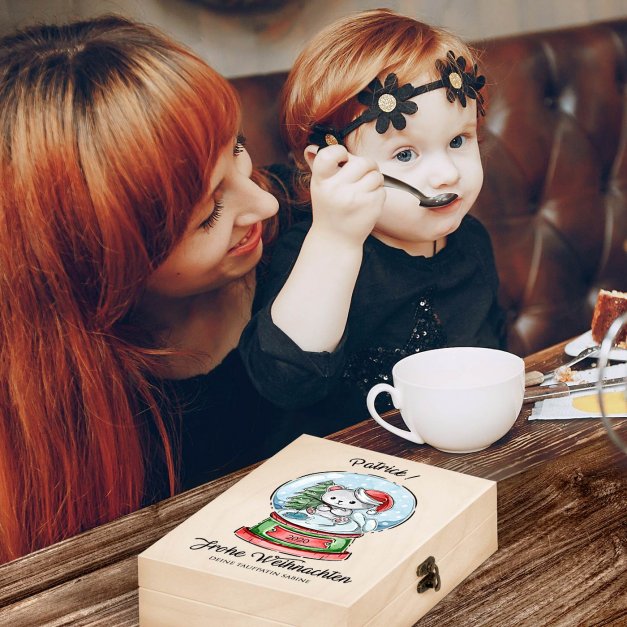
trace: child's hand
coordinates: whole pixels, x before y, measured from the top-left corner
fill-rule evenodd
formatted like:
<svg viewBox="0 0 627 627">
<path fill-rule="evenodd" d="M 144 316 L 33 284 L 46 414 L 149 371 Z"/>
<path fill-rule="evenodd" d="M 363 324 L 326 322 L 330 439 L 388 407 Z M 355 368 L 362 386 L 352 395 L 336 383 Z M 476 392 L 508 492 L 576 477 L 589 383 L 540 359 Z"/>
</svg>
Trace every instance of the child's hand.
<svg viewBox="0 0 627 627">
<path fill-rule="evenodd" d="M 304 153 L 312 170 L 311 187 L 313 222 L 304 240 L 297 259 L 284 285 L 272 305 L 271 314 L 273 322 L 304 351 L 316 352 L 333 351 L 337 347 L 345 329 L 352 295 L 363 257 L 363 244 L 379 219 L 386 196 L 383 186 L 383 177 L 374 161 L 349 154 L 345 147 L 335 144 L 316 153 L 317 147 L 309 146 Z"/>
<path fill-rule="evenodd" d="M 345 242 L 361 245 L 373 229 L 381 214 L 386 195 L 383 185 L 383 178 L 375 161 L 350 154 L 343 145 L 335 145 L 324 148 L 317 153 L 312 164 L 311 192 L 313 219 L 313 227 L 318 231 L 323 231 L 333 239 L 339 238 Z"/>
</svg>

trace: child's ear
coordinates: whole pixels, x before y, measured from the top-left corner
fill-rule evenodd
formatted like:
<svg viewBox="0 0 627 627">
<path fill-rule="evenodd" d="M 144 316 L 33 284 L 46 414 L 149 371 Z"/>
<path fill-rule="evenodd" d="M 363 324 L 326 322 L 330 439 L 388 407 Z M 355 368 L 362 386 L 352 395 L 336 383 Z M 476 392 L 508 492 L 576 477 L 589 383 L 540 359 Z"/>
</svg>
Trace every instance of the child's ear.
<svg viewBox="0 0 627 627">
<path fill-rule="evenodd" d="M 319 146 L 313 144 L 306 147 L 303 154 L 306 161 L 311 172 L 312 169 L 313 162 L 319 150 Z"/>
</svg>

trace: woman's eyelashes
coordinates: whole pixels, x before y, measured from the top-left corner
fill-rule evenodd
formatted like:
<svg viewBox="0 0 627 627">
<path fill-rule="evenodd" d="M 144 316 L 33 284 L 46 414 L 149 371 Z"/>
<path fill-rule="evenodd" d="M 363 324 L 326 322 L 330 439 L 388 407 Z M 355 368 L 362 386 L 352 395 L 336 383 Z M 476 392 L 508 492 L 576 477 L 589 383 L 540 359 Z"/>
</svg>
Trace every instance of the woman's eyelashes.
<svg viewBox="0 0 627 627">
<path fill-rule="evenodd" d="M 224 207 L 223 201 L 214 197 L 214 206 L 210 215 L 200 223 L 199 228 L 207 231 L 213 227 L 219 218 Z M 235 158 L 244 151 L 246 142 L 245 136 L 241 134 L 238 134 L 233 149 L 233 154 Z"/>
<path fill-rule="evenodd" d="M 208 230 L 212 228 L 217 221 L 221 214 L 222 210 L 224 206 L 222 202 L 216 199 L 214 202 L 214 207 L 212 212 L 199 226 L 200 229 Z"/>
<path fill-rule="evenodd" d="M 245 147 L 246 143 L 246 137 L 242 134 L 238 134 L 235 145 L 234 146 L 233 152 L 234 156 L 236 156 L 242 153 Z"/>
</svg>

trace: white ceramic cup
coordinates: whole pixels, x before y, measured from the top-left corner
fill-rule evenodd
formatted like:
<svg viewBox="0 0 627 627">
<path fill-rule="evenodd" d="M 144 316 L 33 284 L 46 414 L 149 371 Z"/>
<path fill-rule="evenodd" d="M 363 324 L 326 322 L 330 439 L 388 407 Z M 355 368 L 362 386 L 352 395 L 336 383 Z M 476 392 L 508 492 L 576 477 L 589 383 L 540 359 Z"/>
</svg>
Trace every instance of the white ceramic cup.
<svg viewBox="0 0 627 627">
<path fill-rule="evenodd" d="M 406 357 L 394 365 L 392 372 L 394 385 L 377 384 L 367 394 L 367 405 L 371 416 L 382 426 L 393 433 L 418 444 L 427 443 L 444 452 L 467 453 L 484 449 L 506 434 L 513 425 L 521 409 L 524 392 L 524 362 L 520 357 L 504 351 L 473 347 L 453 347 L 428 351 Z M 388 392 L 409 430 L 400 429 L 384 421 L 375 408 L 375 399 L 381 392 Z"/>
</svg>

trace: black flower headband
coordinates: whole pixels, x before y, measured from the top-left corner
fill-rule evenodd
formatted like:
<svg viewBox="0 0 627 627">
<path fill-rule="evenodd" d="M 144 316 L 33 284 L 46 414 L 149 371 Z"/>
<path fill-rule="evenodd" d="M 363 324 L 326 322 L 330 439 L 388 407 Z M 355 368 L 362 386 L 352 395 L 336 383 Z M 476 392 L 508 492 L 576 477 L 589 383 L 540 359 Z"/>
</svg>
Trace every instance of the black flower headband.
<svg viewBox="0 0 627 627">
<path fill-rule="evenodd" d="M 461 56 L 456 58 L 454 52 L 448 51 L 446 61 L 438 59 L 435 65 L 441 76 L 439 80 L 415 87 L 409 83 L 399 87 L 395 73 L 389 73 L 383 85 L 377 77 L 369 84 L 367 89 L 359 93 L 356 99 L 369 108 L 343 129 L 338 130 L 328 126 L 314 125 L 308 141 L 321 147 L 336 144 L 342 144 L 345 137 L 363 124 L 376 120 L 375 130 L 382 135 L 388 130 L 390 123 L 397 130 L 403 130 L 407 124 L 404 115 L 410 115 L 416 112 L 418 107 L 410 98 L 441 88 L 445 88 L 448 101 L 453 103 L 457 97 L 462 106 L 466 108 L 467 98 L 476 100 L 478 113 L 485 116 L 484 99 L 479 92 L 485 84 L 485 77 L 481 75 L 477 76 L 477 64 L 466 72 L 466 60 Z"/>
</svg>

